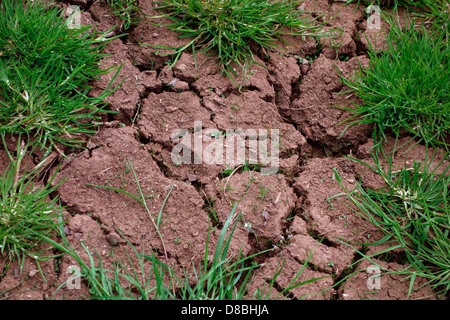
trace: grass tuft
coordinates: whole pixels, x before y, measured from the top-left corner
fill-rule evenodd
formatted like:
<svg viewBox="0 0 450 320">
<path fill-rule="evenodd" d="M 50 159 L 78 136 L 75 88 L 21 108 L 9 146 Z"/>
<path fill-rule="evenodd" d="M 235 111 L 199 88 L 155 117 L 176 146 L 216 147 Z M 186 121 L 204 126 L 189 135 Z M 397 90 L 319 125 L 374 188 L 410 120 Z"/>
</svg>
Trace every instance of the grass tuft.
<svg viewBox="0 0 450 320">
<path fill-rule="evenodd" d="M 326 33 L 318 30 L 323 23 L 316 24 L 314 19 L 310 20 L 305 16 L 305 12 L 297 9 L 301 1 L 293 0 L 284 1 L 256 0 L 223 0 L 219 1 L 203 0 L 162 0 L 154 1 L 156 8 L 162 15 L 154 18 L 168 17 L 173 23 L 165 24 L 155 24 L 180 33 L 180 37 L 192 39 L 185 45 L 180 47 L 161 46 L 149 44 L 143 44 L 160 48 L 173 50 L 175 57 L 172 61 L 172 67 L 184 51 L 191 49 L 194 55 L 197 50 L 216 52 L 222 72 L 234 82 L 232 75 L 238 76 L 235 66 L 241 69 L 244 76 L 249 74 L 249 68 L 255 61 L 252 48 L 254 44 L 266 49 L 276 46 L 275 42 L 282 39 L 282 35 L 315 36 L 325 36 Z"/>
<path fill-rule="evenodd" d="M 450 166 L 443 167 L 443 160 L 434 168 L 430 167 L 435 154 L 430 156 L 428 152 L 422 161 L 416 161 L 411 165 L 406 165 L 398 170 L 393 170 L 392 156 L 385 155 L 382 149 L 376 148 L 372 154 L 375 166 L 356 159 L 352 159 L 368 167 L 381 176 L 386 183 L 386 187 L 375 190 L 364 188 L 359 182 L 354 190 L 346 190 L 335 170 L 335 175 L 346 196 L 356 205 L 357 211 L 362 217 L 368 220 L 383 231 L 386 236 L 375 244 L 390 242 L 395 243 L 389 250 L 397 248 L 403 248 L 410 265 L 397 273 L 407 275 L 410 279 L 410 294 L 415 280 L 419 276 L 425 278 L 439 296 L 446 296 L 450 291 L 450 208 L 449 204 L 450 194 Z M 384 159 L 384 165 L 380 159 Z M 441 173 L 437 173 L 440 168 Z M 364 245 L 374 245 L 369 243 Z M 382 253 L 387 253 L 384 249 Z"/>
<path fill-rule="evenodd" d="M 7 264 L 17 258 L 19 262 L 21 273 L 25 256 L 32 258 L 39 265 L 39 261 L 47 258 L 44 253 L 49 249 L 41 250 L 40 247 L 44 242 L 42 238 L 43 235 L 57 235 L 57 231 L 58 223 L 56 218 L 61 210 L 54 206 L 57 198 L 50 201 L 48 199 L 49 195 L 54 192 L 61 182 L 55 186 L 50 186 L 54 177 L 45 185 L 35 184 L 34 180 L 37 175 L 37 169 L 27 172 L 23 164 L 23 160 L 26 153 L 26 145 L 19 139 L 16 159 L 11 155 L 6 147 L 4 134 L 1 135 L 6 152 L 11 162 L 2 175 L 0 175 L 0 254 L 6 257 Z"/>
<path fill-rule="evenodd" d="M 105 0 L 113 9 L 113 14 L 121 18 L 123 22 L 122 27 L 124 31 L 128 30 L 131 27 L 138 24 L 142 21 L 143 17 L 142 16 L 142 10 L 139 8 L 137 0 Z"/>
<path fill-rule="evenodd" d="M 374 124 L 377 137 L 385 137 L 385 131 L 389 130 L 398 135 L 401 130 L 405 130 L 422 140 L 427 144 L 449 148 L 445 140 L 450 133 L 450 95 L 448 78 L 450 78 L 450 49 L 447 44 L 444 31 L 427 31 L 423 26 L 417 29 L 402 28 L 395 23 L 391 23 L 391 29 L 387 36 L 387 45 L 383 52 L 377 52 L 372 46 L 369 51 L 370 63 L 368 68 L 361 68 L 353 78 L 346 79 L 342 77 L 343 81 L 351 90 L 346 92 L 353 92 L 364 102 L 351 108 L 343 108 L 355 114 L 346 121 L 359 117 L 348 125 L 367 123 Z M 414 25 L 414 21 L 407 24 Z"/>
<path fill-rule="evenodd" d="M 60 10 L 55 7 L 49 7 L 45 1 L 4 0 L 0 4 L 0 131 L 15 134 L 22 133 L 28 135 L 28 142 L 33 143 L 33 149 L 37 145 L 49 152 L 58 142 L 67 145 L 75 146 L 80 143 L 83 135 L 92 133 L 98 118 L 96 114 L 104 109 L 105 104 L 100 101 L 112 92 L 109 87 L 97 97 L 88 97 L 90 89 L 89 82 L 114 69 L 100 70 L 100 62 L 106 56 L 100 52 L 109 39 L 105 36 L 110 32 L 97 33 L 88 26 L 78 28 L 68 28 Z"/>
</svg>

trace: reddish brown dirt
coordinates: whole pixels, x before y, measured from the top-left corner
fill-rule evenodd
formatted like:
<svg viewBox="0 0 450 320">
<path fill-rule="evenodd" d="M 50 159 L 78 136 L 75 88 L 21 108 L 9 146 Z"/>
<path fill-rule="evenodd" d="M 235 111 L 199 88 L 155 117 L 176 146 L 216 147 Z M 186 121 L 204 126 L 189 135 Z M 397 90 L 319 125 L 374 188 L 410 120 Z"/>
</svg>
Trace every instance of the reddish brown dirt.
<svg viewBox="0 0 450 320">
<path fill-rule="evenodd" d="M 302 7 L 317 16 L 323 13 L 322 22 L 336 16 L 325 24 L 327 28 L 340 27 L 343 33 L 335 40 L 289 37 L 292 47 L 280 42 L 282 48 L 258 54 L 257 61 L 267 67 L 254 66 L 251 78 L 238 90 L 230 80 L 221 74 L 213 55 L 197 54 L 197 69 L 192 54 L 184 53 L 172 70 L 167 67 L 169 56 L 160 54 L 156 48 L 139 45 L 145 43 L 176 46 L 185 44 L 188 40 L 178 38 L 175 33 L 148 23 L 150 18 L 146 17 L 125 36 L 110 42 L 104 50 L 109 56 L 101 66 L 105 68 L 122 64 L 115 86 L 125 79 L 121 86 L 106 99 L 113 113 L 102 116 L 105 122 L 86 144 L 86 150 L 65 150 L 71 157 L 63 162 L 55 182 L 63 178 L 68 179 L 56 191 L 65 209 L 67 239 L 86 263 L 89 257 L 80 243 L 99 254 L 106 268 L 113 268 L 112 248 L 117 256 L 126 256 L 127 242 L 116 234 L 120 231 L 137 249 L 144 245 L 152 249 L 161 261 L 165 260 L 164 249 L 148 214 L 141 204 L 124 194 L 88 185 L 111 186 L 138 195 L 139 191 L 128 163 L 132 163 L 151 213 L 158 214 L 169 191 L 173 188 L 164 206 L 160 228 L 170 264 L 178 273 L 203 259 L 210 215 L 208 208 L 214 205 L 218 220 L 210 235 L 210 247 L 214 248 L 222 226 L 230 213 L 234 201 L 240 200 L 236 212 L 241 215 L 231 244 L 230 255 L 240 253 L 248 255 L 270 248 L 275 250 L 256 258 L 262 265 L 256 271 L 254 280 L 246 293 L 249 299 L 259 296 L 281 299 L 406 299 L 409 281 L 400 276 L 382 275 L 381 289 L 369 290 L 367 285 L 369 261 L 352 265 L 360 256 L 338 239 L 360 243 L 379 240 L 384 236 L 378 229 L 350 209 L 353 205 L 344 197 L 330 198 L 342 192 L 333 170 L 338 172 L 346 188 L 353 189 L 358 181 L 368 187 L 382 187 L 383 181 L 365 167 L 343 157 L 348 154 L 370 163 L 371 131 L 370 126 L 353 126 L 340 135 L 347 124 L 341 124 L 350 114 L 333 106 L 347 107 L 360 102 L 352 95 L 340 94 L 348 89 L 341 83 L 339 72 L 348 77 L 362 64 L 368 65 L 366 33 L 371 41 L 375 35 L 365 30 L 363 9 L 333 1 L 305 1 Z M 170 155 L 176 143 L 170 138 L 175 129 L 184 129 L 194 133 L 194 121 L 202 121 L 201 134 L 206 136 L 212 129 L 224 132 L 229 129 L 278 129 L 280 133 L 280 169 L 274 176 L 247 170 L 232 159 L 226 164 L 175 164 Z M 4 269 L 4 258 L 0 256 L 0 292 L 5 299 L 50 299 L 69 275 L 65 271 L 76 262 L 68 255 L 41 263 L 47 282 L 43 281 L 34 262 L 27 260 L 21 274 L 16 261 Z M 67 1 L 82 6 L 82 23 L 96 25 L 102 32 L 122 23 L 102 1 Z M 60 289 L 55 299 L 82 299 L 90 294 L 84 281 L 80 290 Z M 404 159 L 421 159 L 425 153 L 424 147 L 416 146 L 406 154 L 397 153 L 396 163 L 401 165 Z M 89 93 L 96 96 L 105 89 L 112 77 L 111 73 L 92 83 L 96 88 Z M 317 281 L 289 290 L 290 282 L 303 267 L 303 272 L 296 282 L 323 277 Z M 428 285 L 412 293 L 411 299 L 435 298 Z M 140 7 L 150 16 L 157 14 L 150 0 L 140 0 Z M 396 258 L 389 262 L 376 260 L 390 271 L 403 267 Z M 363 270 L 338 286 L 330 288 L 345 276 L 351 265 L 352 271 Z M 42 161 L 42 153 L 27 157 L 27 164 L 31 167 Z M 0 169 L 4 171 L 9 162 L 4 151 L 0 151 Z M 284 260 L 286 265 L 271 287 L 273 276 Z M 204 142 L 201 151 L 207 149 L 211 142 Z M 14 141 L 9 141 L 8 148 L 14 151 Z M 387 148 L 393 148 L 393 141 L 387 141 Z M 112 34 L 122 34 L 120 26 Z M 424 281 L 419 278 L 416 288 Z"/>
</svg>

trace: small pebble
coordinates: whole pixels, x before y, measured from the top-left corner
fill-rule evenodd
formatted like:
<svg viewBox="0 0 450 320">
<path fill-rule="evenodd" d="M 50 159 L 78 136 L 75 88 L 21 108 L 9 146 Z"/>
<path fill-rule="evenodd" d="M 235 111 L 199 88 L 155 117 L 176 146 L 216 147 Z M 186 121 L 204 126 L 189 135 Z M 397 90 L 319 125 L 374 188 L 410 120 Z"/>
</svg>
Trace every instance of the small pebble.
<svg viewBox="0 0 450 320">
<path fill-rule="evenodd" d="M 36 270 L 31 270 L 28 275 L 30 278 L 33 278 L 38 271 Z"/>
<path fill-rule="evenodd" d="M 155 33 L 152 34 L 154 38 L 156 38 L 160 35 L 159 34 L 155 32 Z"/>
<path fill-rule="evenodd" d="M 174 90 L 179 91 L 189 91 L 189 84 L 187 82 L 183 81 L 178 81 L 174 87 Z"/>
<path fill-rule="evenodd" d="M 120 242 L 120 236 L 117 234 L 113 232 L 111 232 L 105 237 L 109 244 L 113 246 L 117 246 Z"/>
<path fill-rule="evenodd" d="M 189 181 L 193 182 L 197 180 L 198 176 L 194 174 L 187 174 L 187 179 L 188 177 Z"/>
<path fill-rule="evenodd" d="M 186 65 L 185 64 L 181 64 L 175 69 L 182 71 L 182 72 L 186 70 Z"/>
</svg>

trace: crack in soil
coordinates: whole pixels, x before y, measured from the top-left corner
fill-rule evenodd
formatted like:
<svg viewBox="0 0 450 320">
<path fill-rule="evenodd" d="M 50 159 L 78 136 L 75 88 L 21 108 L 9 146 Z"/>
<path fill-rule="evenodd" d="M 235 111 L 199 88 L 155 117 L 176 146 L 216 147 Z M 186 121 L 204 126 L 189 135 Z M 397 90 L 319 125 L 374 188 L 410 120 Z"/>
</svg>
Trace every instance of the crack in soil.
<svg viewBox="0 0 450 320">
<path fill-rule="evenodd" d="M 321 234 L 320 233 L 319 231 L 315 230 L 313 224 L 312 226 L 310 221 L 307 230 L 308 235 L 310 236 L 318 242 L 318 243 L 323 244 L 329 247 L 336 248 L 340 247 L 339 246 L 339 244 L 329 239 L 325 236 Z M 304 218 L 300 217 L 307 222 Z"/>
<path fill-rule="evenodd" d="M 356 271 L 358 267 L 362 262 L 362 261 L 363 260 L 359 261 L 363 256 L 359 253 L 355 251 L 353 254 L 353 257 L 349 266 L 346 267 L 334 280 L 333 287 L 334 285 L 335 291 L 338 294 L 337 299 L 341 298 L 339 293 L 339 289 L 347 282 L 342 281 Z M 358 249 L 362 254 L 366 253 L 370 250 L 366 247 L 362 247 Z"/>
<path fill-rule="evenodd" d="M 360 32 L 365 30 L 358 24 L 357 23 L 357 28 L 352 35 L 352 38 L 354 42 L 356 45 L 357 50 L 356 53 L 357 56 L 363 55 L 369 58 L 368 50 L 365 47 L 362 42 L 360 36 L 361 38 L 362 33 L 360 33 Z"/>
</svg>

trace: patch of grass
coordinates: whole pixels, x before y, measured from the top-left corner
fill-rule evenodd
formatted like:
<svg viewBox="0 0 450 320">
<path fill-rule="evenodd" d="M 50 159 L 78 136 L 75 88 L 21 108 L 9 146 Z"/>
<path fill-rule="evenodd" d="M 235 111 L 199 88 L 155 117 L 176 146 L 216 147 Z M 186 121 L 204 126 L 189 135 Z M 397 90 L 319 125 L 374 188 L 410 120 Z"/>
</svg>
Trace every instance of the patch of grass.
<svg viewBox="0 0 450 320">
<path fill-rule="evenodd" d="M 260 192 L 256 197 L 261 199 L 261 201 L 265 199 L 264 198 L 267 192 L 272 190 L 269 188 L 267 188 L 267 189 L 262 186 L 260 182 L 259 185 L 259 192 Z"/>
<path fill-rule="evenodd" d="M 301 1 L 294 0 L 284 1 L 256 0 L 223 0 L 219 1 L 203 0 L 162 0 L 153 2 L 162 15 L 154 18 L 168 17 L 173 23 L 165 24 L 156 24 L 180 33 L 180 37 L 192 39 L 185 45 L 180 47 L 160 46 L 148 44 L 142 44 L 172 50 L 174 57 L 171 67 L 175 64 L 183 52 L 190 48 L 195 56 L 196 51 L 210 51 L 216 53 L 222 71 L 234 82 L 232 75 L 239 76 L 235 66 L 242 70 L 241 76 L 250 74 L 250 65 L 255 62 L 252 47 L 254 43 L 264 49 L 275 47 L 275 41 L 282 40 L 283 35 L 314 36 L 324 36 L 328 33 L 318 30 L 323 23 L 316 24 L 316 19 L 308 19 L 304 17 L 305 12 L 297 9 Z"/>
<path fill-rule="evenodd" d="M 367 123 L 374 124 L 376 136 L 385 138 L 385 133 L 388 129 L 398 135 L 402 129 L 411 133 L 428 144 L 448 148 L 445 140 L 450 132 L 450 95 L 448 78 L 450 78 L 450 51 L 445 38 L 445 33 L 440 31 L 427 31 L 423 26 L 417 29 L 400 28 L 399 24 L 391 23 L 391 28 L 387 38 L 387 46 L 383 52 L 377 52 L 372 46 L 369 51 L 370 63 L 368 68 L 361 68 L 354 77 L 342 80 L 351 90 L 344 93 L 352 92 L 362 99 L 363 104 L 348 108 L 342 108 L 355 114 L 345 121 L 349 121 L 358 116 L 358 119 L 350 122 L 349 126 L 357 124 Z M 414 21 L 405 22 L 409 25 L 414 25 Z"/>
<path fill-rule="evenodd" d="M 228 163 L 227 165 L 227 169 L 224 169 L 221 173 L 221 177 L 224 178 L 228 177 L 229 176 L 233 173 L 234 169 L 233 167 L 228 166 Z"/>
<path fill-rule="evenodd" d="M 243 171 L 241 172 L 250 171 L 261 171 L 261 168 L 263 168 L 263 164 L 259 163 L 250 163 L 246 161 L 244 161 L 243 166 L 241 170 Z M 267 154 L 266 155 L 267 157 Z"/>
<path fill-rule="evenodd" d="M 219 221 L 216 210 L 215 206 L 216 198 L 212 196 L 207 196 L 205 192 L 203 191 L 206 201 L 207 199 L 208 204 L 205 208 L 209 214 L 213 222 L 213 225 L 215 225 L 219 223 Z"/>
<path fill-rule="evenodd" d="M 436 154 L 428 155 L 421 161 L 416 161 L 410 166 L 405 166 L 398 170 L 393 170 L 392 157 L 385 154 L 382 150 L 377 148 L 372 154 L 375 167 L 359 160 L 352 159 L 367 166 L 382 177 L 388 186 L 375 190 L 364 188 L 358 181 L 355 190 L 346 190 L 339 176 L 335 170 L 336 179 L 344 191 L 344 195 L 356 205 L 357 211 L 362 217 L 368 220 L 383 231 L 386 236 L 378 242 L 365 245 L 372 245 L 393 241 L 394 245 L 378 254 L 383 254 L 397 248 L 403 248 L 410 265 L 398 273 L 406 275 L 410 278 L 410 295 L 415 279 L 419 276 L 425 278 L 441 297 L 447 295 L 450 290 L 450 214 L 449 189 L 450 183 L 449 166 L 441 168 L 443 173 L 436 173 L 443 164 L 442 160 L 437 167 L 431 169 L 431 162 Z M 380 159 L 384 159 L 386 164 L 382 165 Z"/>
<path fill-rule="evenodd" d="M 100 102 L 111 93 L 110 87 L 117 74 L 113 78 L 107 89 L 97 97 L 89 97 L 88 93 L 92 88 L 88 82 L 111 71 L 116 67 L 100 70 L 100 62 L 106 56 L 100 53 L 103 47 L 110 39 L 105 39 L 110 29 L 104 33 L 97 33 L 88 26 L 77 28 L 68 28 L 60 10 L 55 7 L 49 7 L 45 1 L 4 0 L 0 4 L 0 131 L 14 134 L 27 133 L 29 142 L 33 144 L 33 148 L 37 145 L 50 151 L 58 143 L 75 146 L 82 142 L 80 138 L 85 134 L 94 133 L 93 129 L 97 124 L 97 113 L 104 110 L 105 103 Z"/>
<path fill-rule="evenodd" d="M 224 178 L 228 177 L 234 173 L 235 172 L 257 171 L 261 171 L 261 168 L 263 168 L 263 165 L 259 163 L 252 164 L 244 160 L 243 164 L 240 165 L 236 167 L 230 167 L 227 163 L 227 169 L 224 169 L 221 173 L 222 178 Z"/>
<path fill-rule="evenodd" d="M 27 172 L 23 162 L 27 147 L 19 138 L 17 149 L 17 156 L 14 158 L 6 147 L 4 133 L 1 136 L 6 153 L 10 160 L 10 163 L 3 174 L 0 175 L 0 254 L 5 257 L 6 265 L 17 258 L 19 262 L 21 273 L 25 256 L 32 258 L 39 268 L 39 261 L 45 260 L 54 255 L 45 255 L 49 248 L 44 249 L 40 248 L 43 243 L 42 235 L 48 235 L 57 234 L 56 230 L 58 226 L 56 218 L 60 212 L 54 205 L 58 198 L 49 201 L 48 197 L 62 182 L 52 187 L 51 184 L 54 177 L 45 185 L 40 185 L 34 181 L 38 173 L 38 169 L 34 169 Z"/>
<path fill-rule="evenodd" d="M 131 27 L 131 26 L 139 24 L 143 19 L 142 15 L 142 11 L 139 6 L 137 0 L 105 0 L 113 9 L 113 14 L 119 17 L 123 20 L 122 29 L 125 31 Z"/>
</svg>

